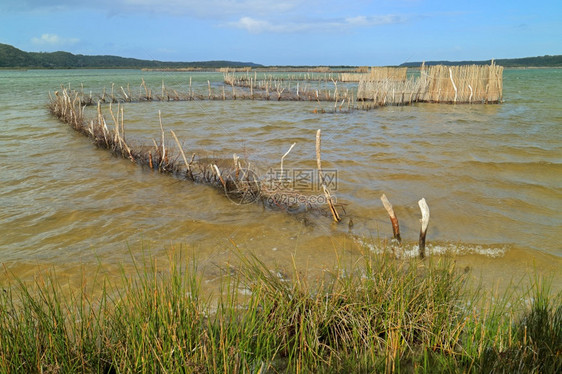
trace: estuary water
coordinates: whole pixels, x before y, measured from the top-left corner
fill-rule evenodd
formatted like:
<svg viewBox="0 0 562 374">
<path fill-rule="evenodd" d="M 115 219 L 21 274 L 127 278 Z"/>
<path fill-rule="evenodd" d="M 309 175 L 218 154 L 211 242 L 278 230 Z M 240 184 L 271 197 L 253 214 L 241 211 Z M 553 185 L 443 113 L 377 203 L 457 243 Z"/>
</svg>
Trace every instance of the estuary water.
<svg viewBox="0 0 562 374">
<path fill-rule="evenodd" d="M 54 266 L 72 282 L 94 268 L 111 274 L 138 255 L 164 259 L 171 250 L 180 248 L 195 256 L 210 284 L 238 252 L 255 254 L 268 265 L 321 269 L 339 263 L 352 263 L 363 251 L 380 251 L 389 241 L 393 230 L 379 198 L 384 192 L 395 207 L 405 244 L 396 250 L 402 257 L 416 252 L 420 213 L 417 201 L 425 197 L 432 214 L 427 235 L 429 256 L 451 256 L 487 281 L 518 279 L 536 272 L 553 275 L 553 287 L 562 290 L 562 102 L 562 69 L 504 70 L 504 103 L 497 105 L 420 104 L 332 114 L 333 103 L 258 101 L 208 101 L 124 103 L 126 135 L 130 142 L 148 144 L 160 137 L 159 110 L 165 130 L 174 130 L 186 151 L 232 160 L 233 152 L 256 165 L 265 174 L 279 169 L 281 158 L 293 143 L 297 143 L 284 160 L 284 169 L 295 176 L 310 175 L 307 183 L 299 185 L 312 195 L 319 194 L 316 177 L 315 130 L 322 129 L 322 166 L 333 175 L 332 193 L 345 208 L 344 221 L 335 225 L 329 218 L 312 214 L 296 215 L 255 204 L 237 205 L 213 188 L 153 172 L 95 147 L 89 140 L 48 114 L 48 93 L 65 86 L 95 93 L 125 87 L 138 93 L 142 79 L 157 92 L 163 80 L 167 87 L 186 92 L 189 86 L 204 93 L 209 87 L 217 93 L 221 91 L 222 73 L 177 72 L 148 72 L 137 70 L 56 70 L 0 71 L 0 263 L 10 272 L 25 279 Z"/>
</svg>

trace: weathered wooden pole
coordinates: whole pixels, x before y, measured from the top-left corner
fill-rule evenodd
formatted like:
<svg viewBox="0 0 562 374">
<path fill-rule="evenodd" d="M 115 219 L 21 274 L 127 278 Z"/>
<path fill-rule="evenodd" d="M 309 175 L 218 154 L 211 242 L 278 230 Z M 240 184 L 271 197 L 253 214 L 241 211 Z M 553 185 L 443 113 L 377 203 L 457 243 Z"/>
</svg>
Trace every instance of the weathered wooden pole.
<svg viewBox="0 0 562 374">
<path fill-rule="evenodd" d="M 282 156 L 280 166 L 280 174 L 281 178 L 284 178 L 283 169 L 283 163 L 284 159 L 290 152 L 296 144 L 297 143 L 293 143 L 285 154 Z"/>
<path fill-rule="evenodd" d="M 389 215 L 393 230 L 393 238 L 398 241 L 399 245 L 401 243 L 401 239 L 399 225 L 398 220 L 391 204 L 387 198 L 385 194 L 381 195 L 381 200 L 383 204 Z"/>
<path fill-rule="evenodd" d="M 422 219 L 420 219 L 421 226 L 419 240 L 419 250 L 420 258 L 425 258 L 425 248 L 426 236 L 430 215 L 429 208 L 424 198 L 423 198 L 417 202 L 419 206 L 422 214 Z"/>
<path fill-rule="evenodd" d="M 170 130 L 170 131 L 173 136 L 175 140 L 182 157 L 186 166 L 186 173 L 189 173 L 191 168 L 190 165 L 187 160 L 181 144 L 179 141 L 179 140 L 173 130 Z"/>
<path fill-rule="evenodd" d="M 332 214 L 333 218 L 336 223 L 341 221 L 341 218 L 338 213 L 334 206 L 332 197 L 328 188 L 326 187 L 322 170 L 321 161 L 321 130 L 318 128 L 316 136 L 316 150 L 317 164 L 319 177 L 327 202 L 329 208 Z"/>
</svg>

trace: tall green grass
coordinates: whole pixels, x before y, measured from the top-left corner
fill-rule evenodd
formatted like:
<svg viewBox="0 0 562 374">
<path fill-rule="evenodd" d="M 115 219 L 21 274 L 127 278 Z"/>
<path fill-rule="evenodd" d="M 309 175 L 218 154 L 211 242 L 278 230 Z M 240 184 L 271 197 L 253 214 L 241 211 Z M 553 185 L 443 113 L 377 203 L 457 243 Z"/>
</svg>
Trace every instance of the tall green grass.
<svg viewBox="0 0 562 374">
<path fill-rule="evenodd" d="M 120 283 L 95 282 L 99 290 L 94 298 L 85 286 L 73 292 L 63 290 L 55 275 L 31 285 L 18 281 L 0 293 L 0 372 L 100 372 L 104 373 L 143 372 L 229 373 L 328 372 L 560 372 L 562 357 L 562 309 L 560 295 L 553 297 L 542 280 L 537 278 L 530 292 L 493 298 L 467 286 L 467 276 L 446 259 L 396 260 L 386 256 L 368 254 L 347 270 L 336 267 L 319 278 L 289 270 L 289 274 L 268 267 L 254 256 L 240 256 L 236 271 L 225 271 L 221 292 L 216 295 L 204 295 L 196 266 L 176 259 L 165 269 L 158 268 L 154 262 L 137 264 L 137 274 L 124 274 Z M 529 300 L 528 305 L 513 305 L 518 300 Z"/>
</svg>

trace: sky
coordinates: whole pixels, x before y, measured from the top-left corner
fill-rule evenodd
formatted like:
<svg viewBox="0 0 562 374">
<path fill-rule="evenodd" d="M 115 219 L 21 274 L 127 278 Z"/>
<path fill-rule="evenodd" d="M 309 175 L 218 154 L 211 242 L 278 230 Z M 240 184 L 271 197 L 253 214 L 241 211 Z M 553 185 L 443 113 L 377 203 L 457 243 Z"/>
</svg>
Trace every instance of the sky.
<svg viewBox="0 0 562 374">
<path fill-rule="evenodd" d="M 9 44 L 28 52 L 68 51 L 75 54 L 96 55 L 112 55 L 162 61 L 194 61 L 225 60 L 251 62 L 267 65 L 325 65 L 372 66 L 397 65 L 405 62 L 443 60 L 481 60 L 562 54 L 562 1 L 478 0 L 471 1 L 391 0 L 364 1 L 325 0 L 85 0 L 0 0 L 0 43 Z"/>
</svg>

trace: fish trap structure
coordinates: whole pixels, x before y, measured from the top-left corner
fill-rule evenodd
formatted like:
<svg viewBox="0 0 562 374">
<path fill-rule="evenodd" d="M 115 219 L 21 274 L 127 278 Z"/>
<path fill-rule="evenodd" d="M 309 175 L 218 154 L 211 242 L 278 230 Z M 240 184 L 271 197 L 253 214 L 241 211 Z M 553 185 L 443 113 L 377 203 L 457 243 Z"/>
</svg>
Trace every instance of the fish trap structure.
<svg viewBox="0 0 562 374">
<path fill-rule="evenodd" d="M 82 101 L 83 95 L 79 92 L 62 88 L 50 96 L 49 111 L 60 120 L 91 139 L 96 146 L 109 150 L 115 155 L 164 174 L 171 174 L 183 179 L 212 186 L 223 192 L 233 202 L 240 205 L 260 202 L 267 207 L 297 213 L 313 211 L 328 216 L 339 222 L 341 218 L 333 198 L 323 179 L 322 188 L 325 199 L 318 201 L 287 186 L 287 180 L 271 178 L 266 180 L 249 161 L 240 159 L 235 153 L 231 159 L 204 158 L 193 152 L 189 158 L 173 130 L 165 131 L 160 110 L 159 115 L 160 135 L 152 140 L 152 145 L 134 144 L 125 136 L 124 109 L 119 103 L 115 111 L 111 103 L 105 108 L 111 118 L 107 120 L 100 101 L 97 102 L 97 110 L 93 118 L 88 118 L 85 110 L 91 101 Z M 316 149 L 318 172 L 322 174 L 320 154 L 320 129 L 316 136 Z M 294 145 L 281 157 L 281 171 L 283 168 L 283 161 Z M 169 134 L 173 140 L 171 143 Z"/>
<path fill-rule="evenodd" d="M 419 99 L 420 102 L 453 103 L 499 103 L 502 101 L 503 89 L 503 67 L 497 65 L 493 62 L 489 65 L 477 65 L 449 66 L 437 65 L 427 68 L 423 64 L 420 70 L 420 79 L 422 88 Z"/>
<path fill-rule="evenodd" d="M 290 213 L 313 212 L 332 218 L 338 224 L 346 213 L 343 204 L 336 204 L 329 188 L 329 181 L 321 164 L 321 129 L 317 130 L 315 144 L 317 168 L 323 199 L 318 199 L 319 195 L 310 197 L 288 186 L 283 170 L 284 159 L 292 150 L 296 143 L 291 146 L 280 159 L 279 177 L 264 178 L 254 166 L 234 154 L 232 159 L 204 158 L 193 152 L 188 158 L 174 130 L 168 130 L 174 142 L 167 140 L 160 110 L 159 115 L 160 132 L 158 137 L 152 139 L 152 145 L 135 144 L 126 137 L 123 106 L 118 102 L 114 111 L 113 101 L 104 106 L 99 100 L 94 115 L 86 112 L 86 108 L 92 105 L 90 96 L 86 98 L 82 92 L 61 87 L 61 91 L 55 91 L 50 97 L 48 106 L 51 114 L 77 131 L 91 139 L 96 146 L 110 151 L 117 156 L 164 174 L 174 175 L 179 178 L 212 186 L 221 191 L 235 204 L 261 203 L 265 206 Z M 429 209 L 423 197 L 418 203 L 422 213 L 421 226 L 418 249 L 420 257 L 425 257 L 425 245 L 429 216 Z M 383 193 L 381 200 L 390 217 L 393 230 L 393 239 L 400 247 L 401 239 L 398 220 L 389 201 Z M 349 224 L 350 230 L 353 225 L 350 217 Z M 108 111 L 111 119 L 106 120 Z M 396 251 L 393 244 L 392 251 Z"/>
<path fill-rule="evenodd" d="M 485 103 L 489 104 L 501 102 L 503 97 L 503 67 L 497 65 L 492 61 L 491 65 L 478 65 L 450 66 L 438 65 L 427 67 L 422 63 L 419 77 L 406 78 L 399 80 L 393 76 L 384 79 L 384 70 L 378 78 L 364 76 L 358 83 L 357 101 L 372 101 L 377 105 L 403 105 L 417 102 L 440 103 Z"/>
</svg>

